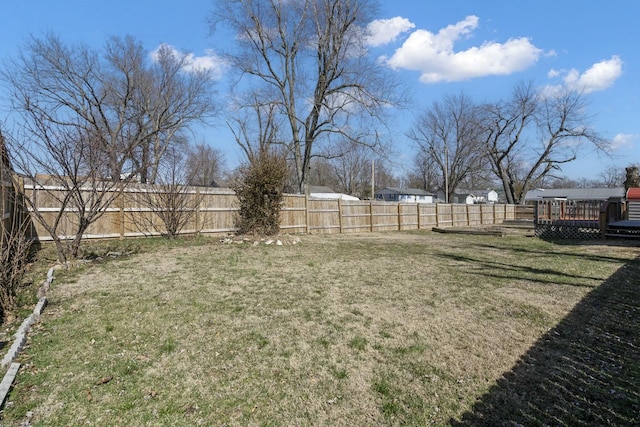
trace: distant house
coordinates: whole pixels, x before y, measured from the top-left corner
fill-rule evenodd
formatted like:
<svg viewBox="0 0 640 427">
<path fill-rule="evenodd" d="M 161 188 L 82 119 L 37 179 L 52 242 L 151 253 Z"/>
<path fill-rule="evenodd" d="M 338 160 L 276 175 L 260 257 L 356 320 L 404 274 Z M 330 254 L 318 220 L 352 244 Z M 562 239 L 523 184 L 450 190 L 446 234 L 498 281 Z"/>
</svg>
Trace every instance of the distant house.
<svg viewBox="0 0 640 427">
<path fill-rule="evenodd" d="M 497 203 L 499 199 L 498 193 L 495 190 L 487 189 L 485 190 L 455 190 L 449 202 L 456 204 L 486 204 Z M 445 199 L 444 192 L 438 194 L 438 202 L 444 203 Z"/>
<path fill-rule="evenodd" d="M 403 189 L 391 187 L 386 187 L 375 192 L 375 200 L 379 201 L 402 202 L 432 203 L 434 202 L 434 195 L 424 190 L 418 189 Z"/>
<path fill-rule="evenodd" d="M 458 190 L 454 191 L 452 198 L 452 203 L 469 204 L 475 204 L 498 203 L 498 193 L 491 189 L 481 190 L 477 189 L 475 190 Z"/>
<path fill-rule="evenodd" d="M 525 202 L 528 203 L 534 202 L 540 200 L 573 200 L 577 201 L 596 200 L 600 200 L 604 201 L 613 198 L 623 198 L 625 195 L 625 190 L 622 186 L 618 188 L 583 188 L 555 189 L 536 189 L 528 191 L 525 196 Z"/>
<path fill-rule="evenodd" d="M 359 198 L 349 195 L 341 193 L 337 193 L 333 191 L 330 187 L 324 186 L 311 186 L 310 189 L 309 197 L 313 198 L 326 199 L 330 199 L 337 200 L 335 199 L 346 200 L 359 200 Z"/>
</svg>

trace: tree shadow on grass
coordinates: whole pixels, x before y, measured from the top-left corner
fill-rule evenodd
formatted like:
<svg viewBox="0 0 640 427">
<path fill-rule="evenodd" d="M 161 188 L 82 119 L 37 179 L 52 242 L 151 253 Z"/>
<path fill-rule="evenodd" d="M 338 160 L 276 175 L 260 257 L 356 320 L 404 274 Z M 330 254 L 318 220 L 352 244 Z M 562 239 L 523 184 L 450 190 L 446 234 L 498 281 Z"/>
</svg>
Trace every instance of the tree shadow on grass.
<svg viewBox="0 0 640 427">
<path fill-rule="evenodd" d="M 546 334 L 483 396 L 458 420 L 449 420 L 452 426 L 485 425 L 489 426 L 542 425 L 561 426 L 640 425 L 640 258 L 622 267 L 601 285 L 588 294 L 560 323 Z"/>
<path fill-rule="evenodd" d="M 580 284 L 580 280 L 591 281 L 600 280 L 596 277 L 587 276 L 576 274 L 571 274 L 558 270 L 543 268 L 524 266 L 519 266 L 509 263 L 490 260 L 484 260 L 462 255 L 456 255 L 455 254 L 434 254 L 435 257 L 461 262 L 474 266 L 476 271 L 483 276 L 501 279 L 514 279 L 526 277 L 528 281 L 546 284 L 551 284 L 575 286 L 593 288 L 594 286 L 587 284 Z"/>
<path fill-rule="evenodd" d="M 582 260 L 591 260 L 597 262 L 609 262 L 616 263 L 620 262 L 620 257 L 602 255 L 598 254 L 578 253 L 558 252 L 547 250 L 533 250 L 530 248 L 519 248 L 513 247 L 508 249 L 510 252 L 527 254 L 526 256 L 538 255 L 547 256 L 554 255 L 556 254 L 565 257 L 570 257 L 579 258 Z M 553 243 L 558 246 L 570 245 L 574 247 L 580 245 L 600 245 L 626 247 L 640 247 L 640 242 L 603 241 L 590 240 L 588 241 L 554 241 Z M 503 245 L 478 244 L 474 244 L 473 246 L 483 250 L 490 249 L 488 250 L 502 249 Z"/>
</svg>

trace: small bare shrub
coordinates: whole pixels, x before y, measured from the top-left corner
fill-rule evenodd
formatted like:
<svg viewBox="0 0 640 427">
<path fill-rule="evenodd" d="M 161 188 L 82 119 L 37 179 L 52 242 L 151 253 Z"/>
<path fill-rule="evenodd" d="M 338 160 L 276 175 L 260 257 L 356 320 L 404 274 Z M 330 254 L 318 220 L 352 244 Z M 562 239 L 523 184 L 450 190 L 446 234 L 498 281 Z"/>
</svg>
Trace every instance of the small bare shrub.
<svg viewBox="0 0 640 427">
<path fill-rule="evenodd" d="M 2 134 L 0 131 L 0 318 L 4 318 L 7 312 L 16 307 L 16 291 L 21 284 L 25 273 L 30 254 L 30 242 L 25 235 L 28 230 L 29 223 L 21 202 L 22 198 L 16 196 L 19 194 L 12 177 L 12 169 L 9 159 L 9 154 Z"/>
<path fill-rule="evenodd" d="M 15 308 L 16 304 L 16 294 L 17 290 L 21 284 L 26 270 L 30 255 L 31 241 L 25 236 L 28 229 L 28 223 L 27 219 L 22 217 L 14 206 L 9 227 L 1 226 L 0 244 L 1 248 L 0 259 L 0 315 L 3 319 L 7 312 Z"/>
<path fill-rule="evenodd" d="M 130 219 L 140 231 L 146 234 L 154 231 L 169 239 L 175 239 L 195 215 L 198 207 L 203 197 L 194 191 L 188 185 L 199 172 L 203 165 L 195 167 L 188 164 L 188 158 L 185 152 L 188 146 L 170 147 L 166 152 L 164 158 L 159 164 L 154 185 L 142 184 L 136 199 L 141 207 L 153 214 L 146 216 L 138 212 L 130 214 Z"/>
</svg>

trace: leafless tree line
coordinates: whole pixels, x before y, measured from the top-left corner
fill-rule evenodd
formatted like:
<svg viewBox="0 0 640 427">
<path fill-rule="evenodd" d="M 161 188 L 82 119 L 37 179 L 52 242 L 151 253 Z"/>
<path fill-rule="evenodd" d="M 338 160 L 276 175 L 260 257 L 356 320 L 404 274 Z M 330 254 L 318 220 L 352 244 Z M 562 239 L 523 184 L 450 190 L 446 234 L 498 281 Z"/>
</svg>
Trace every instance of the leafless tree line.
<svg viewBox="0 0 640 427">
<path fill-rule="evenodd" d="M 346 193 L 364 195 L 371 180 L 368 164 L 383 151 L 388 112 L 404 104 L 403 91 L 388 71 L 371 57 L 367 44 L 367 24 L 376 13 L 376 2 L 371 0 L 224 0 L 218 2 L 212 20 L 213 27 L 224 26 L 235 34 L 236 48 L 227 54 L 227 60 L 238 73 L 238 84 L 234 96 L 235 116 L 228 122 L 249 161 L 265 150 L 278 151 L 289 160 L 291 182 L 296 192 L 305 192 L 310 184 L 328 184 Z M 464 93 L 439 100 L 418 116 L 408 136 L 419 148 L 414 170 L 400 181 L 451 196 L 456 189 L 499 185 L 508 203 L 520 203 L 529 189 L 559 178 L 563 165 L 576 159 L 578 152 L 588 146 L 606 153 L 609 143 L 591 127 L 585 95 L 574 91 L 543 92 L 530 83 L 516 85 L 508 98 L 494 102 L 477 103 Z"/>
<path fill-rule="evenodd" d="M 130 37 L 109 39 L 101 51 L 86 46 L 65 44 L 56 36 L 48 35 L 42 38 L 31 38 L 22 54 L 3 70 L 2 77 L 8 89 L 14 123 L 7 136 L 7 145 L 14 169 L 28 183 L 46 190 L 46 197 L 54 199 L 61 209 L 55 212 L 39 209 L 39 201 L 32 197 L 26 197 L 34 216 L 52 237 L 61 261 L 77 257 L 82 238 L 91 224 L 100 217 L 119 195 L 119 190 L 135 180 L 143 184 L 181 185 L 212 183 L 211 164 L 205 164 L 206 159 L 219 161 L 220 155 L 205 145 L 188 145 L 187 136 L 191 125 L 205 122 L 215 111 L 211 73 L 205 69 L 185 71 L 186 57 L 165 46 L 159 48 L 152 62 L 139 42 Z M 167 164 L 175 166 L 179 160 L 182 173 L 170 175 L 166 173 Z"/>
<path fill-rule="evenodd" d="M 420 152 L 418 170 L 421 176 L 431 176 L 435 181 L 428 183 L 441 190 L 448 189 L 449 196 L 464 183 L 497 182 L 505 195 L 507 203 L 521 203 L 528 190 L 547 184 L 560 177 L 562 165 L 575 160 L 580 150 L 592 149 L 607 153 L 609 142 L 590 126 L 591 119 L 586 112 L 586 100 L 583 94 L 573 91 L 546 93 L 529 84 L 519 84 L 513 90 L 510 98 L 492 103 L 475 103 L 465 94 L 450 96 L 436 102 L 416 119 L 408 136 L 418 145 Z M 429 175 L 434 169 L 437 173 Z"/>
</svg>

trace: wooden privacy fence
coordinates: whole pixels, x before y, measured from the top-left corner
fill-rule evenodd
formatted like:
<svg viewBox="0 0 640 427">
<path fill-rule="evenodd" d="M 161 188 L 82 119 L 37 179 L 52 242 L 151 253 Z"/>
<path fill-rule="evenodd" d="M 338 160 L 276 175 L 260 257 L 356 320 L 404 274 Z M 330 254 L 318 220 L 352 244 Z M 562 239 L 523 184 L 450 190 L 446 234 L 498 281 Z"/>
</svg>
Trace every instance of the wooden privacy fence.
<svg viewBox="0 0 640 427">
<path fill-rule="evenodd" d="M 367 201 L 346 201 L 309 198 L 303 195 L 286 195 L 283 209 L 281 229 L 285 231 L 308 233 L 346 233 L 422 229 L 436 227 L 467 226 L 475 226 L 497 224 L 516 218 L 516 206 L 499 204 L 489 205 L 402 203 Z"/>
<path fill-rule="evenodd" d="M 10 228 L 11 215 L 13 203 L 13 190 L 14 192 L 13 184 L 10 173 L 6 169 L 4 165 L 0 163 L 0 231 Z"/>
<path fill-rule="evenodd" d="M 281 216 L 281 231 L 285 233 L 348 233 L 422 229 L 434 227 L 475 226 L 498 224 L 506 220 L 516 219 L 519 206 L 499 204 L 476 205 L 450 204 L 400 203 L 369 201 L 351 201 L 316 199 L 301 195 L 285 195 Z M 132 187 L 124 189 L 98 220 L 90 226 L 84 238 L 122 238 L 155 235 L 159 234 L 153 226 L 161 223 L 159 219 L 142 201 L 142 193 L 149 190 Z M 226 234 L 236 232 L 236 220 L 239 209 L 235 193 L 229 189 L 195 187 L 187 193 L 194 199 L 195 213 L 180 233 Z M 57 199 L 64 190 L 60 188 L 25 184 L 23 188 L 26 196 L 37 202 L 36 209 L 52 219 L 61 211 Z M 74 228 L 75 217 L 71 211 L 63 215 L 58 234 L 70 236 Z M 49 240 L 49 236 L 40 224 L 34 222 L 34 238 Z"/>
</svg>

